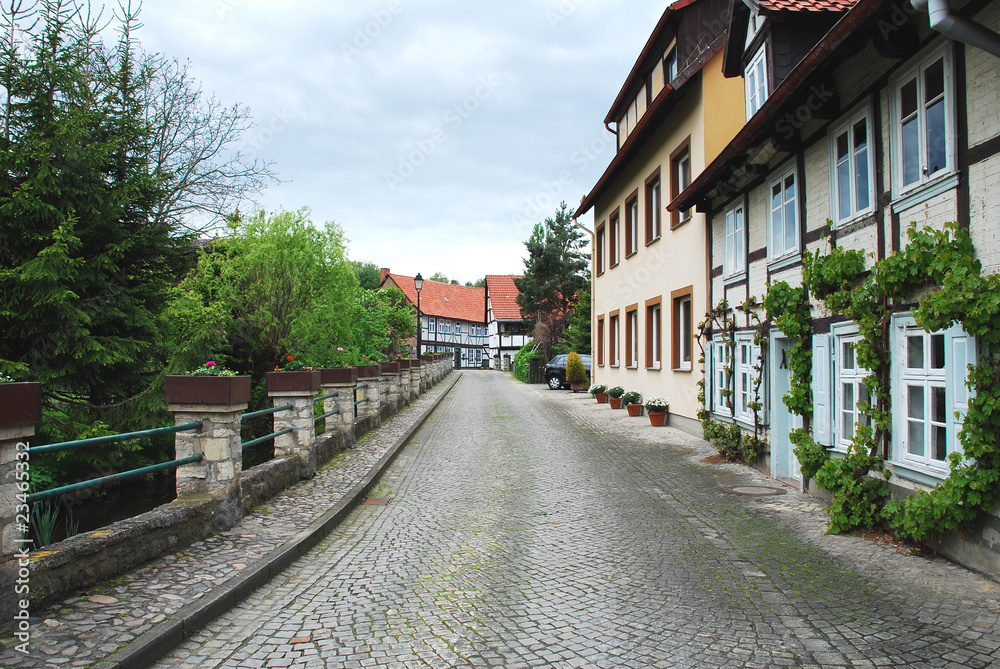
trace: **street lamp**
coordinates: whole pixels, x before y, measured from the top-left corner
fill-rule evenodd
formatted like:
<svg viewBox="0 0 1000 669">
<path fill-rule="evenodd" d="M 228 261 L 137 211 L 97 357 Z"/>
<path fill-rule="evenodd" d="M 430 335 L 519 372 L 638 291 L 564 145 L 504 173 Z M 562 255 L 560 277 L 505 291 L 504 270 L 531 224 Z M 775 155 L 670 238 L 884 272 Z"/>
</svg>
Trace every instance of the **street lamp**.
<svg viewBox="0 0 1000 669">
<path fill-rule="evenodd" d="M 414 284 L 417 294 L 417 349 L 416 354 L 417 360 L 421 360 L 421 334 L 422 328 L 420 312 L 420 294 L 423 284 L 423 279 L 419 271 L 414 278 Z"/>
</svg>

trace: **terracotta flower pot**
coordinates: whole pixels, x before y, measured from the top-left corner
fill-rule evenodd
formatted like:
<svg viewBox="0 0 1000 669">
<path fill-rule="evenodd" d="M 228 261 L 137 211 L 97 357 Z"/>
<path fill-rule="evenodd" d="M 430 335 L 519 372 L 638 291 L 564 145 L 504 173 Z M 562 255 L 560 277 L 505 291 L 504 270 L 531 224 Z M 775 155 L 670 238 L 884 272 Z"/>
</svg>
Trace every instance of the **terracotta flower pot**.
<svg viewBox="0 0 1000 669">
<path fill-rule="evenodd" d="M 226 405 L 249 403 L 251 392 L 251 377 L 246 375 L 238 376 L 209 376 L 169 375 L 165 378 L 165 401 L 169 404 L 213 404 Z"/>
<path fill-rule="evenodd" d="M 626 406 L 629 416 L 636 417 L 641 415 L 643 404 L 628 404 Z"/>
<path fill-rule="evenodd" d="M 596 393 L 595 396 L 597 403 L 608 403 L 608 393 Z"/>
<path fill-rule="evenodd" d="M 267 392 L 280 391 L 317 391 L 321 383 L 321 372 L 317 370 L 296 370 L 294 371 L 283 371 L 267 372 L 266 377 Z"/>
<path fill-rule="evenodd" d="M 0 427 L 35 424 L 41 421 L 41 384 L 34 382 L 0 383 Z"/>
<path fill-rule="evenodd" d="M 608 397 L 608 401 L 612 409 L 620 409 L 622 405 L 622 400 L 619 396 L 618 398 L 612 397 Z"/>
<path fill-rule="evenodd" d="M 652 426 L 664 426 L 667 416 L 667 412 L 647 412 L 650 422 Z"/>
</svg>

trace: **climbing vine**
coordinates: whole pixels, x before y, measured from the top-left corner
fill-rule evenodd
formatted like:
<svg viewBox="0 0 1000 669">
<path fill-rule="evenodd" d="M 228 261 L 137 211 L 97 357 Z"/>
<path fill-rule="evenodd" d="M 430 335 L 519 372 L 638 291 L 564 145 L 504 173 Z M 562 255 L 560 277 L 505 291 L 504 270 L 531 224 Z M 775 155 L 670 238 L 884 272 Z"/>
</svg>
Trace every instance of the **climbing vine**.
<svg viewBox="0 0 1000 669">
<path fill-rule="evenodd" d="M 807 433 L 792 436 L 804 475 L 812 477 L 832 494 L 829 531 L 838 532 L 884 521 L 900 535 L 921 541 L 943 532 L 965 528 L 1000 500 L 1000 278 L 996 274 L 983 276 L 970 235 L 952 222 L 942 230 L 909 228 L 906 248 L 876 263 L 867 271 L 863 252 L 834 248 L 824 255 L 817 252 L 805 256 L 803 278 L 805 289 L 832 311 L 855 321 L 862 339 L 854 348 L 858 364 L 871 371 L 864 381 L 870 400 L 857 405 L 869 424 L 858 424 L 845 458 L 831 460 Z M 901 500 L 887 503 L 889 473 L 880 454 L 891 437 L 890 351 L 892 315 L 910 310 L 918 326 L 931 333 L 958 323 L 984 345 L 985 353 L 976 364 L 970 365 L 968 387 L 973 392 L 959 437 L 963 452 L 949 455 L 950 475 L 929 492 L 919 491 Z M 795 311 L 786 305 L 796 303 L 786 288 L 775 283 L 763 304 L 777 323 L 778 315 Z M 793 387 L 785 402 L 791 410 L 801 409 L 810 385 L 793 371 Z M 802 325 L 801 315 L 795 315 L 792 326 Z M 930 290 L 915 303 L 914 294 Z"/>
</svg>

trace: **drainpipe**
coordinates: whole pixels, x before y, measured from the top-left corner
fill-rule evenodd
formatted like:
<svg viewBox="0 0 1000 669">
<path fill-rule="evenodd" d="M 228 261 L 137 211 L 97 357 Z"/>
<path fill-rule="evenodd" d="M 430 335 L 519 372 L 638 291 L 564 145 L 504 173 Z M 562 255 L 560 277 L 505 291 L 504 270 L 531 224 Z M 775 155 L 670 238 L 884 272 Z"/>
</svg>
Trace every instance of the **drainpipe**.
<svg viewBox="0 0 1000 669">
<path fill-rule="evenodd" d="M 990 53 L 995 56 L 1000 57 L 1000 35 L 977 23 L 952 13 L 949 0 L 911 0 L 911 5 L 917 10 L 927 9 L 931 28 L 953 39 L 979 48 Z"/>
</svg>

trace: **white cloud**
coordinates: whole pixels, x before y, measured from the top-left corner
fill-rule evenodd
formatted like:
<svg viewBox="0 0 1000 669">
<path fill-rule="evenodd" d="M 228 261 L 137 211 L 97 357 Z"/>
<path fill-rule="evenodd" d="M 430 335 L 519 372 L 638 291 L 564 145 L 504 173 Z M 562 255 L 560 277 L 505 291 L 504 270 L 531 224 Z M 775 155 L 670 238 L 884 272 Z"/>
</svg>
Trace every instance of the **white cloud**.
<svg viewBox="0 0 1000 669">
<path fill-rule="evenodd" d="M 665 4 L 590 0 L 518 1 L 483 4 L 439 0 L 362 2 L 230 0 L 146 0 L 139 37 L 146 49 L 191 61 L 193 73 L 222 100 L 249 105 L 259 127 L 251 134 L 264 158 L 273 159 L 282 182 L 261 195 L 259 204 L 267 209 L 312 207 L 314 221 L 337 220 L 351 240 L 351 255 L 407 274 L 439 272 L 466 282 L 490 273 L 517 273 L 532 224 L 552 215 L 560 199 L 574 206 L 595 183 L 614 154 L 614 138 L 603 128 L 603 119 Z"/>
</svg>

